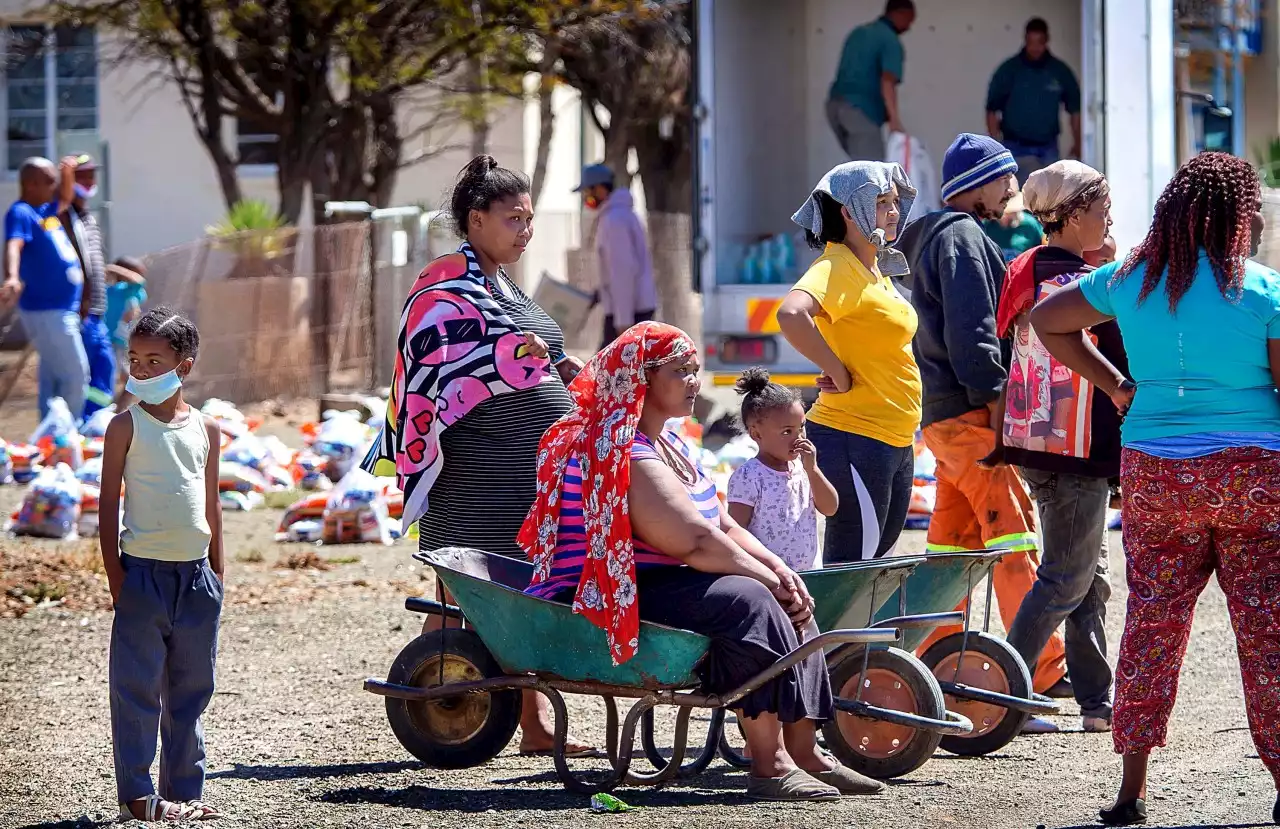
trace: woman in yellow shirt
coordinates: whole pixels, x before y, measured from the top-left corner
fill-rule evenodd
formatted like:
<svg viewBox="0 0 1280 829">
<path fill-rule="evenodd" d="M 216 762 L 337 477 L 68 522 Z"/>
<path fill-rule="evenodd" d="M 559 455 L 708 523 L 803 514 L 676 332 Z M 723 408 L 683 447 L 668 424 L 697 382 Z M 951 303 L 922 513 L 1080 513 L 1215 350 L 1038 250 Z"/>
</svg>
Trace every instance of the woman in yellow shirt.
<svg viewBox="0 0 1280 829">
<path fill-rule="evenodd" d="M 921 421 L 921 380 L 910 346 L 917 327 L 917 314 L 890 279 L 908 273 L 905 256 L 887 245 L 896 238 L 901 218 L 908 215 L 916 194 L 901 166 L 892 163 L 857 161 L 836 166 L 822 180 L 792 220 L 804 228 L 810 245 L 824 251 L 786 297 L 777 315 L 783 335 L 800 353 L 820 367 L 818 400 L 808 414 L 807 434 L 817 451 L 818 465 L 840 494 L 837 513 L 827 520 L 823 560 L 828 565 L 882 556 L 894 546 L 905 524 L 914 476 L 914 437 Z"/>
</svg>

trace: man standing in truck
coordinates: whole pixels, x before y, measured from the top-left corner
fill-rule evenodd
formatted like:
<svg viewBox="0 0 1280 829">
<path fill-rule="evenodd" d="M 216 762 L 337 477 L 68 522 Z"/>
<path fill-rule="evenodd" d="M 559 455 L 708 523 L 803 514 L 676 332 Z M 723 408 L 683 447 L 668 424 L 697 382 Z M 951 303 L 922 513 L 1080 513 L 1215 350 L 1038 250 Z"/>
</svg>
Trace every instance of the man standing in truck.
<svg viewBox="0 0 1280 829">
<path fill-rule="evenodd" d="M 927 550 L 934 552 L 993 549 L 1013 550 L 993 570 L 994 588 L 1004 626 L 1008 630 L 1036 577 L 1039 560 L 1034 506 L 1014 467 L 983 465 L 996 446 L 996 429 L 1002 426 L 1001 394 L 1007 381 L 1012 348 L 996 334 L 996 311 L 1006 272 L 1002 248 L 985 235 L 980 221 L 1000 218 L 1015 193 L 1015 157 L 992 137 L 961 133 L 945 153 L 942 170 L 944 207 L 910 224 L 898 241 L 913 276 L 911 301 L 920 319 L 912 348 L 920 371 L 922 390 L 922 430 L 925 443 L 936 458 L 936 502 L 927 537 Z M 1056 632 L 1042 653 L 1039 666 L 1031 665 L 1035 692 L 1066 695 L 1064 642 Z M 921 646 L 921 652 L 941 637 L 960 630 L 942 627 Z"/>
<path fill-rule="evenodd" d="M 615 189 L 615 177 L 612 169 L 603 164 L 594 164 L 583 169 L 581 182 L 575 192 L 581 192 L 586 208 L 600 211 L 595 227 L 595 245 L 599 266 L 599 299 L 604 305 L 604 327 L 602 347 L 606 346 L 634 324 L 653 319 L 656 308 L 656 293 L 650 252 L 644 227 L 636 213 L 631 193 L 627 188 Z"/>
<path fill-rule="evenodd" d="M 1037 17 L 1026 23 L 1023 49 L 1000 65 L 990 81 L 986 107 L 988 133 L 1003 143 L 1018 162 L 1018 182 L 1023 185 L 1030 174 L 1059 160 L 1060 111 L 1065 108 L 1069 116 L 1072 139 L 1069 157 L 1079 159 L 1081 144 L 1081 92 L 1076 76 L 1068 65 L 1048 51 L 1049 31 L 1046 21 Z"/>
<path fill-rule="evenodd" d="M 885 161 L 885 138 L 882 127 L 887 123 L 889 132 L 904 132 L 898 105 L 897 90 L 903 75 L 904 53 L 900 38 L 913 24 L 916 14 L 913 0 L 887 0 L 884 15 L 853 30 L 844 43 L 836 76 L 831 86 L 826 108 L 828 120 L 838 141 L 850 160 Z"/>
</svg>

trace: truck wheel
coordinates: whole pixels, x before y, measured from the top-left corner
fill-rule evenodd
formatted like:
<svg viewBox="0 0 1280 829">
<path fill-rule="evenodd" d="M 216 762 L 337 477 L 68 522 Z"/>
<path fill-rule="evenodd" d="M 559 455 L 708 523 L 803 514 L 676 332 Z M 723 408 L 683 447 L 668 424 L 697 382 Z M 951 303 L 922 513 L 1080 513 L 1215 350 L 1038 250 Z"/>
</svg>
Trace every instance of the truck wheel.
<svg viewBox="0 0 1280 829">
<path fill-rule="evenodd" d="M 428 766 L 443 769 L 471 768 L 485 763 L 497 756 L 509 743 L 517 728 L 521 712 L 522 697 L 519 690 L 507 689 L 488 693 L 466 694 L 429 702 L 419 702 L 387 697 L 385 701 L 387 714 L 393 733 L 405 749 Z M 388 677 L 390 683 L 420 688 L 499 677 L 505 675 L 477 635 L 470 629 L 448 628 L 421 635 L 405 646 L 392 665 Z"/>
<path fill-rule="evenodd" d="M 982 689 L 1025 699 L 1030 699 L 1032 687 L 1030 672 L 1018 653 L 1004 640 L 985 633 L 970 631 L 963 662 L 959 662 L 964 633 L 956 633 L 936 642 L 922 655 L 921 660 L 939 681 L 955 682 Z M 1030 715 L 990 704 L 956 698 L 948 695 L 944 698 L 949 709 L 972 720 L 975 730 L 969 735 L 943 737 L 941 747 L 950 752 L 965 756 L 985 755 L 1003 748 L 1017 736 Z"/>
<path fill-rule="evenodd" d="M 880 707 L 939 720 L 945 716 L 942 694 L 933 676 L 921 662 L 912 655 L 898 648 L 873 646 L 869 652 L 866 673 L 862 674 L 862 653 L 853 653 L 830 669 L 830 680 L 834 695 L 846 699 L 855 699 L 861 686 L 861 701 Z M 823 732 L 828 747 L 845 766 L 871 777 L 883 780 L 902 776 L 920 768 L 933 754 L 942 738 L 939 734 L 837 712 L 835 719 L 824 725 Z"/>
</svg>

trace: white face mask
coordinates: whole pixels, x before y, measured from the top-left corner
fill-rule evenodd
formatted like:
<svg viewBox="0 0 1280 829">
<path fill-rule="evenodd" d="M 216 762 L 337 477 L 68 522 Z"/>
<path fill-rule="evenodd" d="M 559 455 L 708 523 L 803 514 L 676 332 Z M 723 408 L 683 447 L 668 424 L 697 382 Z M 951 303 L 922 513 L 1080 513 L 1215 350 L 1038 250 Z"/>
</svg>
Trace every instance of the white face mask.
<svg viewBox="0 0 1280 829">
<path fill-rule="evenodd" d="M 181 388 L 183 382 L 176 368 L 164 374 L 143 380 L 138 379 L 130 375 L 126 384 L 126 391 L 136 396 L 143 402 L 150 405 L 158 405 L 172 398 Z"/>
</svg>

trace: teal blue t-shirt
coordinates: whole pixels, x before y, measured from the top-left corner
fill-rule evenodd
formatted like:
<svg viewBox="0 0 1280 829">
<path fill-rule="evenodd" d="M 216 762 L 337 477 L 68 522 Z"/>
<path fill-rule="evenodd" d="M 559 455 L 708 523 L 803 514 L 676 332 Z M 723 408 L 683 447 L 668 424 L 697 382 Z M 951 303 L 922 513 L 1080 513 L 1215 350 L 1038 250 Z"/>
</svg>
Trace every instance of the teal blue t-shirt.
<svg viewBox="0 0 1280 829">
<path fill-rule="evenodd" d="M 1221 296 L 1208 258 L 1202 251 L 1193 284 L 1171 314 L 1163 281 L 1141 305 L 1137 302 L 1146 269 L 1142 264 L 1120 282 L 1115 280 L 1120 263 L 1105 265 L 1077 281 L 1083 295 L 1099 312 L 1115 317 L 1123 336 L 1131 375 L 1138 387 L 1134 402 L 1122 425 L 1122 444 L 1210 432 L 1280 432 L 1280 402 L 1270 370 L 1266 341 L 1280 338 L 1280 273 L 1248 261 L 1240 297 L 1235 302 Z"/>
<path fill-rule="evenodd" d="M 878 126 L 888 121 L 880 84 L 882 74 L 887 73 L 901 81 L 903 76 L 904 54 L 898 33 L 886 18 L 882 17 L 853 30 L 844 43 L 836 76 L 829 93 L 830 98 L 843 100 L 862 111 Z"/>
</svg>

